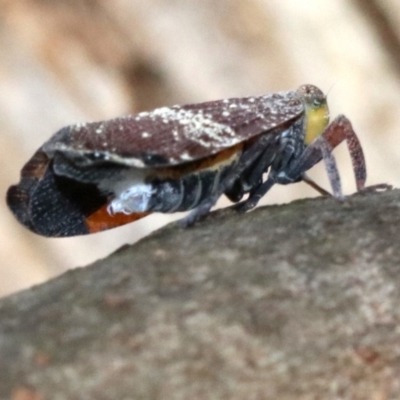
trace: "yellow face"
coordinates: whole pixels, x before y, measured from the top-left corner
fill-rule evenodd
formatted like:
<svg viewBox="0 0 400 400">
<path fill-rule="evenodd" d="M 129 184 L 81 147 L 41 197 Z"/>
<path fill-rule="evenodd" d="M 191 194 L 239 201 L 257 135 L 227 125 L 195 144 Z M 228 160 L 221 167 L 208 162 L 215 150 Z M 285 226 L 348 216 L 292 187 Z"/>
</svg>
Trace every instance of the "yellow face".
<svg viewBox="0 0 400 400">
<path fill-rule="evenodd" d="M 319 136 L 320 136 L 328 124 L 329 122 L 329 109 L 326 100 L 325 100 L 318 105 L 310 105 L 306 104 L 306 126 L 305 143 L 308 145 Z"/>
<path fill-rule="evenodd" d="M 305 129 L 305 144 L 309 145 L 315 139 L 322 134 L 329 122 L 329 109 L 327 104 L 326 97 L 322 91 L 318 88 L 316 86 L 307 84 L 299 87 L 296 93 L 303 102 L 305 109 L 306 124 Z"/>
</svg>

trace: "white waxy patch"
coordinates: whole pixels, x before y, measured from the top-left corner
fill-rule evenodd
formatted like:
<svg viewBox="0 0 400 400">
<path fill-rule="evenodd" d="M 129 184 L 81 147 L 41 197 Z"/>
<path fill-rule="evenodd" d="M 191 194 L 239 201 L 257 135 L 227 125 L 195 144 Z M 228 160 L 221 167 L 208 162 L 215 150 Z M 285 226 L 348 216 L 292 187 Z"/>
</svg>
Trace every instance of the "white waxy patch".
<svg viewBox="0 0 400 400">
<path fill-rule="evenodd" d="M 150 134 L 147 132 L 142 132 L 141 136 L 143 137 L 141 138 L 146 138 L 150 137 Z"/>
<path fill-rule="evenodd" d="M 132 168 L 126 171 L 116 178 L 104 180 L 100 183 L 99 188 L 100 190 L 113 193 L 114 198 L 110 203 L 107 208 L 108 213 L 111 215 L 118 213 L 130 214 L 137 212 L 143 212 L 148 210 L 149 201 L 154 190 L 151 184 L 144 183 L 144 174 L 142 170 Z"/>
<path fill-rule="evenodd" d="M 117 213 L 130 214 L 137 212 L 144 212 L 148 210 L 149 201 L 153 192 L 153 187 L 149 184 L 136 184 L 122 192 L 117 198 L 113 199 L 109 205 L 107 206 L 107 210 L 110 215 L 116 214 Z"/>
</svg>

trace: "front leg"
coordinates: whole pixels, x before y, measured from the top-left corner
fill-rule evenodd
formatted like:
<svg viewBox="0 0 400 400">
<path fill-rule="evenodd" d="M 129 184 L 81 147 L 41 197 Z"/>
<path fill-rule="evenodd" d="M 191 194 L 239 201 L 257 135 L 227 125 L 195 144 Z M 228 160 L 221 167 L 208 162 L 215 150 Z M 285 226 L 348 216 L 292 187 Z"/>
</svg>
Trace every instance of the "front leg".
<svg viewBox="0 0 400 400">
<path fill-rule="evenodd" d="M 244 212 L 248 211 L 256 206 L 261 198 L 268 192 L 275 183 L 284 184 L 293 183 L 302 180 L 307 183 L 323 195 L 329 195 L 329 193 L 322 188 L 308 177 L 303 169 L 309 160 L 310 154 L 306 149 L 297 160 L 292 163 L 288 169 L 283 169 L 280 171 L 271 171 L 266 181 L 251 191 L 248 199 L 234 206 L 240 212 Z M 327 172 L 333 191 L 335 199 L 343 199 L 340 177 L 334 157 L 332 153 L 332 149 L 327 141 L 321 136 L 312 143 L 312 155 L 317 149 L 321 156 L 324 160 Z"/>
<path fill-rule="evenodd" d="M 366 178 L 366 166 L 365 159 L 361 145 L 350 121 L 345 116 L 340 115 L 327 127 L 320 137 L 319 137 L 307 147 L 298 162 L 293 165 L 295 172 L 303 174 L 311 168 L 323 158 L 327 166 L 328 173 L 334 193 L 338 193 L 338 184 L 332 181 L 337 180 L 338 174 L 333 171 L 334 176 L 330 170 L 337 170 L 335 162 L 331 153 L 333 149 L 345 140 L 347 143 L 351 159 L 356 182 L 358 192 L 364 189 Z"/>
<path fill-rule="evenodd" d="M 260 199 L 275 183 L 282 184 L 287 184 L 302 180 L 311 186 L 324 196 L 330 194 L 309 178 L 305 173 L 323 158 L 333 192 L 334 197 L 338 199 L 344 199 L 342 191 L 340 176 L 335 159 L 332 153 L 333 149 L 342 142 L 346 140 L 349 150 L 353 166 L 358 192 L 365 188 L 366 172 L 365 161 L 361 145 L 355 133 L 349 120 L 343 116 L 338 116 L 324 131 L 321 135 L 305 148 L 304 152 L 291 162 L 288 167 L 270 173 L 267 180 L 251 192 L 249 198 L 245 201 L 238 204 L 235 208 L 242 212 L 247 211 L 255 207 Z"/>
</svg>

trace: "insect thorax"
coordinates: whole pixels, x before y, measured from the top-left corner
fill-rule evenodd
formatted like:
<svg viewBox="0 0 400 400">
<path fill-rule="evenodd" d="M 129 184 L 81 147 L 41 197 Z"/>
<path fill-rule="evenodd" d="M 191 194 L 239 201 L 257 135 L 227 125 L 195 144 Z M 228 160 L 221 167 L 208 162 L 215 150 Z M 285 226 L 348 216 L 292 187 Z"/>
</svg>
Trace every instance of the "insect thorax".
<svg viewBox="0 0 400 400">
<path fill-rule="evenodd" d="M 285 184 L 296 181 L 301 177 L 297 176 L 288 176 L 288 173 L 291 169 L 291 165 L 296 162 L 299 157 L 304 151 L 306 147 L 305 138 L 306 130 L 305 132 L 306 121 L 305 117 L 301 117 L 286 129 L 279 137 L 279 145 L 276 152 L 276 155 L 271 165 L 270 173 L 276 178 L 276 183 Z"/>
</svg>

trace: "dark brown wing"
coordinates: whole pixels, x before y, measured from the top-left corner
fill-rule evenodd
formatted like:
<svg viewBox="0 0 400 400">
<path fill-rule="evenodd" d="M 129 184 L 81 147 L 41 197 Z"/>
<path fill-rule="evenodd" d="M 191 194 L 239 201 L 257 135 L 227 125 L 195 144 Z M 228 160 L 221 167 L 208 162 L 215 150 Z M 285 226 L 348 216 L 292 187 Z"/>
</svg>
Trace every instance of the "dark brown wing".
<svg viewBox="0 0 400 400">
<path fill-rule="evenodd" d="M 51 158 L 57 150 L 78 165 L 89 166 L 107 160 L 118 164 L 140 168 L 173 166 L 205 158 L 288 122 L 300 116 L 304 110 L 303 105 L 294 92 L 282 92 L 264 96 L 228 99 L 183 106 L 163 107 L 156 110 L 100 122 L 73 125 L 62 129 L 51 138 L 41 149 Z"/>
</svg>

